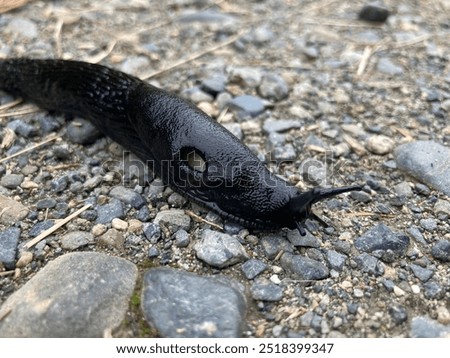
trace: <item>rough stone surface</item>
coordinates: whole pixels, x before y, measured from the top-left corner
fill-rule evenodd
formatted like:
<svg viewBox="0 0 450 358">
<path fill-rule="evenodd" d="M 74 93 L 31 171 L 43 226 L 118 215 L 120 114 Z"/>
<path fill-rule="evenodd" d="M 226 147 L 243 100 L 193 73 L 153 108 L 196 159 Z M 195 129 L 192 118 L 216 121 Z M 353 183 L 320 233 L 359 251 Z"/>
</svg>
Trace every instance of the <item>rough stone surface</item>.
<svg viewBox="0 0 450 358">
<path fill-rule="evenodd" d="M 140 209 L 146 202 L 144 198 L 141 195 L 130 189 L 122 186 L 117 186 L 110 191 L 110 195 L 115 198 L 127 204 L 128 204 L 137 209 Z"/>
<path fill-rule="evenodd" d="M 415 338 L 450 338 L 450 327 L 443 325 L 432 319 L 426 316 L 413 317 L 411 324 L 410 337 Z"/>
<path fill-rule="evenodd" d="M 329 271 L 327 267 L 322 263 L 317 261 L 300 255 L 296 255 L 289 253 L 285 253 L 281 258 L 280 262 L 282 267 L 295 276 L 302 280 L 320 280 L 325 278 L 329 276 Z"/>
<path fill-rule="evenodd" d="M 156 268 L 148 271 L 144 276 L 142 295 L 142 309 L 148 322 L 157 329 L 159 334 L 163 337 L 179 338 L 186 337 L 207 337 L 233 338 L 241 336 L 246 310 L 246 301 L 240 291 L 235 288 L 236 284 L 228 279 L 221 280 L 216 277 L 207 277 L 168 268 Z"/>
<path fill-rule="evenodd" d="M 230 103 L 232 107 L 242 111 L 254 117 L 260 114 L 265 110 L 265 106 L 262 100 L 258 97 L 250 95 L 243 95 L 234 98 Z"/>
<path fill-rule="evenodd" d="M 0 308 L 0 316 L 11 310 L 9 314 L 0 321 L 0 337 L 102 337 L 107 330 L 117 327 L 123 319 L 128 308 L 128 301 L 133 291 L 137 275 L 137 267 L 129 261 L 98 253 L 85 252 L 66 254 L 49 263 L 6 301 Z"/>
<path fill-rule="evenodd" d="M 97 207 L 97 215 L 96 224 L 106 224 L 110 223 L 115 218 L 123 218 L 124 216 L 123 206 L 120 200 L 116 199 L 113 199 L 108 203 Z"/>
<path fill-rule="evenodd" d="M 28 214 L 28 208 L 16 201 L 12 199 L 0 194 L 0 211 L 3 215 L 0 215 L 0 223 L 4 225 L 11 225 L 16 223 L 25 218 Z"/>
<path fill-rule="evenodd" d="M 64 235 L 61 239 L 61 247 L 66 250 L 74 250 L 80 247 L 86 246 L 87 245 L 91 243 L 93 243 L 93 234 L 89 233 L 90 232 L 78 231 L 73 231 Z"/>
<path fill-rule="evenodd" d="M 251 292 L 253 299 L 257 300 L 268 301 L 278 301 L 282 299 L 283 293 L 283 289 L 279 286 L 275 284 L 270 282 L 265 281 L 263 282 L 254 282 L 251 287 Z"/>
<path fill-rule="evenodd" d="M 12 227 L 0 232 L 0 262 L 4 265 L 6 269 L 13 269 L 15 265 L 17 249 L 18 244 L 21 231 L 19 228 L 13 227 Z"/>
<path fill-rule="evenodd" d="M 395 151 L 396 162 L 399 168 L 408 174 L 422 181 L 428 185 L 450 196 L 450 149 L 438 143 L 431 141 L 417 141 L 404 144 L 398 147 Z"/>
<path fill-rule="evenodd" d="M 433 257 L 445 262 L 450 262 L 450 241 L 448 240 L 440 240 L 432 246 L 432 253 Z"/>
<path fill-rule="evenodd" d="M 194 245 L 194 249 L 198 258 L 212 266 L 222 268 L 233 265 L 248 258 L 248 256 L 243 247 L 238 240 L 231 236 L 230 235 L 214 231 L 208 229 L 203 231 L 201 240 Z"/>
<path fill-rule="evenodd" d="M 396 255 L 401 256 L 405 254 L 409 244 L 409 238 L 405 235 L 393 232 L 389 227 L 384 224 L 378 224 L 367 231 L 355 240 L 355 247 L 361 252 L 366 252 L 371 253 L 374 251 L 379 250 L 383 251 L 392 250 Z"/>
<path fill-rule="evenodd" d="M 180 228 L 188 231 L 191 223 L 191 218 L 185 214 L 184 210 L 176 209 L 169 209 L 171 210 L 162 211 L 157 214 L 154 220 L 155 225 L 160 223 L 158 222 L 164 222 L 170 225 L 176 226 Z"/>
<path fill-rule="evenodd" d="M 255 259 L 251 259 L 242 264 L 242 270 L 247 278 L 248 279 L 252 279 L 254 278 L 264 271 L 267 267 L 267 265 L 263 262 L 259 260 Z"/>
<path fill-rule="evenodd" d="M 82 144 L 91 144 L 95 142 L 99 138 L 102 136 L 99 130 L 89 121 L 78 117 L 75 121 L 70 122 L 67 128 L 67 136 L 69 140 L 75 143 Z"/>
</svg>

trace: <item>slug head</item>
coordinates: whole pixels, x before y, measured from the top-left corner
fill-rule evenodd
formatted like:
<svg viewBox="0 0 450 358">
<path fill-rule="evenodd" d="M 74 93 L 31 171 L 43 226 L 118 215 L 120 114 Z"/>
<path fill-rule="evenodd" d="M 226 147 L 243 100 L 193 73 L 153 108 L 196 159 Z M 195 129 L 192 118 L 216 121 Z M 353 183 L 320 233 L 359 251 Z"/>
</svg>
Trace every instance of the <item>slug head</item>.
<svg viewBox="0 0 450 358">
<path fill-rule="evenodd" d="M 358 191 L 363 188 L 359 184 L 354 186 L 349 186 L 345 187 L 324 189 L 320 188 L 315 188 L 307 192 L 299 194 L 291 199 L 289 203 L 289 212 L 293 214 L 292 219 L 301 236 L 305 236 L 306 233 L 302 223 L 308 218 L 314 218 L 322 224 L 326 224 L 317 215 L 312 212 L 312 205 L 317 202 L 349 191 Z"/>
</svg>

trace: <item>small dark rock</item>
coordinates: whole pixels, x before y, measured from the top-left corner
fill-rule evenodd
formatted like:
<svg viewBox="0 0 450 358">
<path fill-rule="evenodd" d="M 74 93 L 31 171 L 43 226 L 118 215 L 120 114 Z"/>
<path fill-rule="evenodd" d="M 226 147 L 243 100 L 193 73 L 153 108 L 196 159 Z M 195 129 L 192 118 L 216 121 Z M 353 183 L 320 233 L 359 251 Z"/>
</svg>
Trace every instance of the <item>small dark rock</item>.
<svg viewBox="0 0 450 358">
<path fill-rule="evenodd" d="M 399 325 L 407 321 L 408 317 L 407 309 L 403 306 L 398 304 L 392 305 L 394 306 L 389 307 L 389 313 L 391 317 L 396 325 Z"/>
<path fill-rule="evenodd" d="M 30 237 L 35 237 L 42 233 L 44 231 L 48 229 L 54 225 L 54 221 L 52 220 L 44 220 L 46 221 L 39 222 L 32 226 L 28 233 Z"/>
<path fill-rule="evenodd" d="M 268 301 L 278 301 L 282 299 L 283 295 L 283 289 L 277 285 L 273 283 L 269 282 L 254 282 L 251 287 L 251 292 L 253 299 L 257 300 Z"/>
<path fill-rule="evenodd" d="M 160 253 L 159 249 L 155 246 L 151 246 L 148 251 L 148 256 L 149 258 L 153 258 L 158 257 Z"/>
<path fill-rule="evenodd" d="M 273 260 L 281 251 L 286 252 L 293 252 L 294 248 L 292 244 L 284 238 L 280 236 L 274 235 L 266 235 L 261 240 L 261 244 L 263 248 L 268 259 Z"/>
<path fill-rule="evenodd" d="M 50 208 L 54 208 L 55 207 L 57 203 L 55 199 L 51 198 L 45 198 L 40 200 L 39 200 L 36 205 L 36 206 L 38 210 Z"/>
<path fill-rule="evenodd" d="M 14 269 L 18 244 L 21 232 L 20 228 L 11 227 L 1 232 L 0 233 L 0 264 L 1 262 L 8 271 Z"/>
<path fill-rule="evenodd" d="M 325 265 L 320 262 L 300 255 L 296 255 L 286 252 L 281 258 L 280 262 L 282 267 L 297 277 L 302 280 L 318 280 L 323 279 L 329 276 L 329 270 Z"/>
<path fill-rule="evenodd" d="M 444 293 L 444 291 L 442 287 L 437 283 L 433 281 L 429 281 L 425 283 L 424 282 L 423 288 L 424 286 L 424 294 L 425 298 L 432 300 L 433 299 L 439 299 L 443 297 Z"/>
<path fill-rule="evenodd" d="M 445 262 L 450 262 L 450 241 L 448 240 L 440 240 L 432 246 L 432 256 L 435 258 Z"/>
<path fill-rule="evenodd" d="M 254 278 L 264 271 L 267 267 L 267 265 L 263 262 L 259 260 L 255 259 L 251 259 L 247 261 L 241 266 L 243 272 L 247 278 L 248 279 L 252 279 Z"/>
<path fill-rule="evenodd" d="M 7 124 L 7 128 L 8 128 L 12 129 L 15 133 L 23 137 L 29 138 L 30 137 L 35 136 L 38 132 L 36 128 L 20 119 L 15 119 L 17 120 L 13 120 Z"/>
<path fill-rule="evenodd" d="M 161 237 L 161 230 L 159 225 L 154 223 L 146 223 L 148 224 L 144 224 L 143 229 L 144 234 L 148 241 L 155 242 Z"/>
<path fill-rule="evenodd" d="M 410 267 L 414 275 L 418 278 L 423 282 L 425 282 L 429 280 L 433 275 L 434 273 L 432 270 L 424 268 L 418 265 L 412 264 L 411 263 Z"/>
<path fill-rule="evenodd" d="M 66 175 L 61 176 L 61 177 L 53 179 L 50 184 L 51 188 L 55 193 L 59 193 L 64 191 L 67 187 L 69 183 L 69 180 L 67 175 Z"/>
<path fill-rule="evenodd" d="M 371 4 L 369 4 L 364 6 L 361 10 L 359 14 L 359 19 L 372 22 L 378 22 L 382 23 L 386 21 L 389 15 L 389 11 L 386 8 L 378 6 Z"/>
<path fill-rule="evenodd" d="M 110 192 L 110 195 L 115 198 L 125 203 L 130 205 L 134 208 L 139 209 L 145 205 L 146 203 L 145 199 L 139 194 L 136 192 L 128 188 L 126 188 L 122 186 L 116 186 L 118 187 L 114 187 Z"/>
<path fill-rule="evenodd" d="M 373 256 L 366 253 L 363 253 L 355 258 L 355 261 L 363 272 L 366 272 L 374 275 L 379 276 L 383 275 L 384 271 L 384 267 L 382 263 L 376 258 Z"/>
<path fill-rule="evenodd" d="M 188 246 L 190 242 L 189 235 L 185 230 L 181 229 L 177 231 L 175 235 L 175 245 L 178 247 L 186 247 Z"/>
<path fill-rule="evenodd" d="M 117 199 L 111 199 L 111 201 L 105 205 L 101 205 L 96 208 L 97 212 L 97 216 L 96 223 L 99 224 L 106 224 L 110 223 L 115 218 L 123 218 L 124 214 L 123 207 L 121 201 Z"/>
<path fill-rule="evenodd" d="M 237 97 L 236 97 L 230 102 L 230 106 L 246 113 L 253 117 L 255 117 L 260 114 L 264 112 L 265 106 L 262 100 L 258 97 L 250 95 L 242 95 Z"/>
<path fill-rule="evenodd" d="M 339 253 L 336 251 L 332 250 L 328 250 L 327 253 L 327 260 L 331 268 L 337 271 L 342 271 L 344 267 L 347 256 Z"/>
<path fill-rule="evenodd" d="M 6 174 L 1 178 L 0 183 L 3 187 L 10 189 L 14 189 L 19 186 L 22 182 L 24 178 L 24 175 L 20 174 Z"/>
<path fill-rule="evenodd" d="M 69 140 L 75 143 L 80 144 L 93 144 L 96 140 L 102 136 L 101 132 L 89 121 L 80 118 L 75 120 L 71 121 L 67 127 L 67 136 Z"/>
</svg>

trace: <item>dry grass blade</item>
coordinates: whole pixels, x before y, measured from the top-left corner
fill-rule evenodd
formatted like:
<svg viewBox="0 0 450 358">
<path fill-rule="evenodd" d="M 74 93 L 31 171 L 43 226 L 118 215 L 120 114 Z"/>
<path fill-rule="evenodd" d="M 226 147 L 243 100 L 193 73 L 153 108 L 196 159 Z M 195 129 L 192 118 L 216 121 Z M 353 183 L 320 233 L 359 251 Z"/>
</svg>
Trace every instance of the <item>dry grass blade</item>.
<svg viewBox="0 0 450 358">
<path fill-rule="evenodd" d="M 0 272 L 0 277 L 12 275 L 15 273 L 15 270 L 9 270 L 11 271 L 6 271 Z"/>
<path fill-rule="evenodd" d="M 4 0 L 0 1 L 0 14 L 3 13 L 7 12 L 16 8 L 24 6 L 29 0 Z"/>
<path fill-rule="evenodd" d="M 0 112 L 1 112 L 14 107 L 19 104 L 22 103 L 23 100 L 19 98 L 20 99 L 15 100 L 0 106 Z"/>
<path fill-rule="evenodd" d="M 2 163 L 16 157 L 21 155 L 25 153 L 33 150 L 47 143 L 55 140 L 61 137 L 59 136 L 54 136 L 49 138 L 30 147 L 26 148 L 7 157 L 2 159 L 0 159 L 0 163 Z"/>
<path fill-rule="evenodd" d="M 146 74 L 141 77 L 142 81 L 160 75 L 169 71 L 175 68 L 190 62 L 199 58 L 205 55 L 227 46 L 237 41 L 246 31 L 242 31 L 238 33 L 238 34 L 219 44 L 208 48 L 202 51 L 196 53 L 192 55 L 187 58 L 183 59 L 172 64 L 163 69 Z"/>
<path fill-rule="evenodd" d="M 186 211 L 186 214 L 192 217 L 194 220 L 202 222 L 207 224 L 220 230 L 224 230 L 222 229 L 224 228 L 219 225 L 206 220 L 200 216 L 191 211 Z"/>
<path fill-rule="evenodd" d="M 30 109 L 25 109 L 14 112 L 2 113 L 0 113 L 0 118 L 6 118 L 14 116 L 20 116 L 22 115 L 36 113 L 40 111 L 40 109 L 36 108 L 28 108 Z"/>
<path fill-rule="evenodd" d="M 32 240 L 23 246 L 27 249 L 31 248 L 32 247 L 45 238 L 70 221 L 71 220 L 79 215 L 93 205 L 87 204 L 81 208 L 64 219 L 63 219 L 48 229 L 43 232 Z"/>
</svg>

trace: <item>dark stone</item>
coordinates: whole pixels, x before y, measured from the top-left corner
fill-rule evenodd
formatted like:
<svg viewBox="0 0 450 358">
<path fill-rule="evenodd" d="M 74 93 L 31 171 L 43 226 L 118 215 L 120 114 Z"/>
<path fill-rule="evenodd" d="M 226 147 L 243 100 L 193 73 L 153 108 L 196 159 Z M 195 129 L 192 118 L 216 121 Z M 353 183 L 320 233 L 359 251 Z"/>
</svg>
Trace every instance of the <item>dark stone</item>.
<svg viewBox="0 0 450 358">
<path fill-rule="evenodd" d="M 450 262 L 450 241 L 448 240 L 440 240 L 432 246 L 432 256 L 437 259 L 446 262 Z"/>
<path fill-rule="evenodd" d="M 124 218 L 124 213 L 122 203 L 117 199 L 112 199 L 110 202 L 104 205 L 101 205 L 96 208 L 97 212 L 97 216 L 96 223 L 99 224 L 107 224 L 111 222 L 114 218 Z"/>
<path fill-rule="evenodd" d="M 53 208 L 55 207 L 57 203 L 55 199 L 51 198 L 45 198 L 40 200 L 39 200 L 36 205 L 37 209 L 41 210 L 42 209 Z"/>
<path fill-rule="evenodd" d="M 35 237 L 42 233 L 44 231 L 48 229 L 54 225 L 54 221 L 52 220 L 44 220 L 46 221 L 39 222 L 32 226 L 28 233 L 30 237 Z"/>
<path fill-rule="evenodd" d="M 148 271 L 144 276 L 142 294 L 142 309 L 145 317 L 149 324 L 156 328 L 160 336 L 174 338 L 198 338 L 202 337 L 233 338 L 241 336 L 246 313 L 246 302 L 244 297 L 237 288 L 238 284 L 234 281 L 225 278 L 200 276 L 195 274 L 168 268 L 156 268 Z"/>
<path fill-rule="evenodd" d="M 378 6 L 371 4 L 369 4 L 364 6 L 361 10 L 359 14 L 359 19 L 366 21 L 382 23 L 386 21 L 389 15 L 389 11 L 386 8 Z"/>
<path fill-rule="evenodd" d="M 237 109 L 249 114 L 250 116 L 255 117 L 260 114 L 264 112 L 265 106 L 261 98 L 255 96 L 249 95 L 243 95 L 236 97 L 230 102 L 230 106 Z"/>
<path fill-rule="evenodd" d="M 251 259 L 243 263 L 241 267 L 243 272 L 247 278 L 248 279 L 252 279 L 254 278 L 264 271 L 267 267 L 267 265 L 263 262 L 259 260 L 255 259 Z"/>
<path fill-rule="evenodd" d="M 397 304 L 392 305 L 394 306 L 390 306 L 388 311 L 391 317 L 396 325 L 399 325 L 407 321 L 408 317 L 408 314 L 406 309 L 404 306 Z"/>
<path fill-rule="evenodd" d="M 131 205 L 134 209 L 139 209 L 145 205 L 146 203 L 145 199 L 139 194 L 131 189 L 123 187 L 124 186 L 117 186 L 112 189 L 109 194 L 113 197 L 127 204 Z"/>
<path fill-rule="evenodd" d="M 18 245 L 21 232 L 19 228 L 11 227 L 1 232 L 0 233 L 0 263 L 2 263 L 7 270 L 11 270 L 15 268 L 15 263 L 17 251 L 17 247 Z"/>
<path fill-rule="evenodd" d="M 323 279 L 329 276 L 329 270 L 325 265 L 320 262 L 300 255 L 296 255 L 286 252 L 281 258 L 280 262 L 282 267 L 286 270 L 291 273 L 295 276 L 302 280 L 318 280 Z"/>
<path fill-rule="evenodd" d="M 376 250 L 384 250 L 382 251 L 390 250 L 398 256 L 403 256 L 407 251 L 409 243 L 409 238 L 405 235 L 393 232 L 389 227 L 381 223 L 371 228 L 355 240 L 355 247 L 361 252 L 366 252 L 371 253 Z"/>
<path fill-rule="evenodd" d="M 93 144 L 96 140 L 102 136 L 101 132 L 89 121 L 81 118 L 77 118 L 76 120 L 71 121 L 67 127 L 67 136 L 69 140 L 75 143 L 80 144 Z"/>
<path fill-rule="evenodd" d="M 278 301 L 282 299 L 283 295 L 283 289 L 277 285 L 273 283 L 269 282 L 254 282 L 251 287 L 251 292 L 253 299 L 257 300 L 268 301 Z"/>
<path fill-rule="evenodd" d="M 365 272 L 379 276 L 383 275 L 384 271 L 384 267 L 382 263 L 376 258 L 373 256 L 366 253 L 363 253 L 355 258 L 355 262 L 357 263 L 359 268 L 364 272 Z"/>
<path fill-rule="evenodd" d="M 410 267 L 414 275 L 418 278 L 423 282 L 425 282 L 429 280 L 433 275 L 434 273 L 432 270 L 424 268 L 420 266 L 413 264 L 411 264 Z"/>
</svg>

